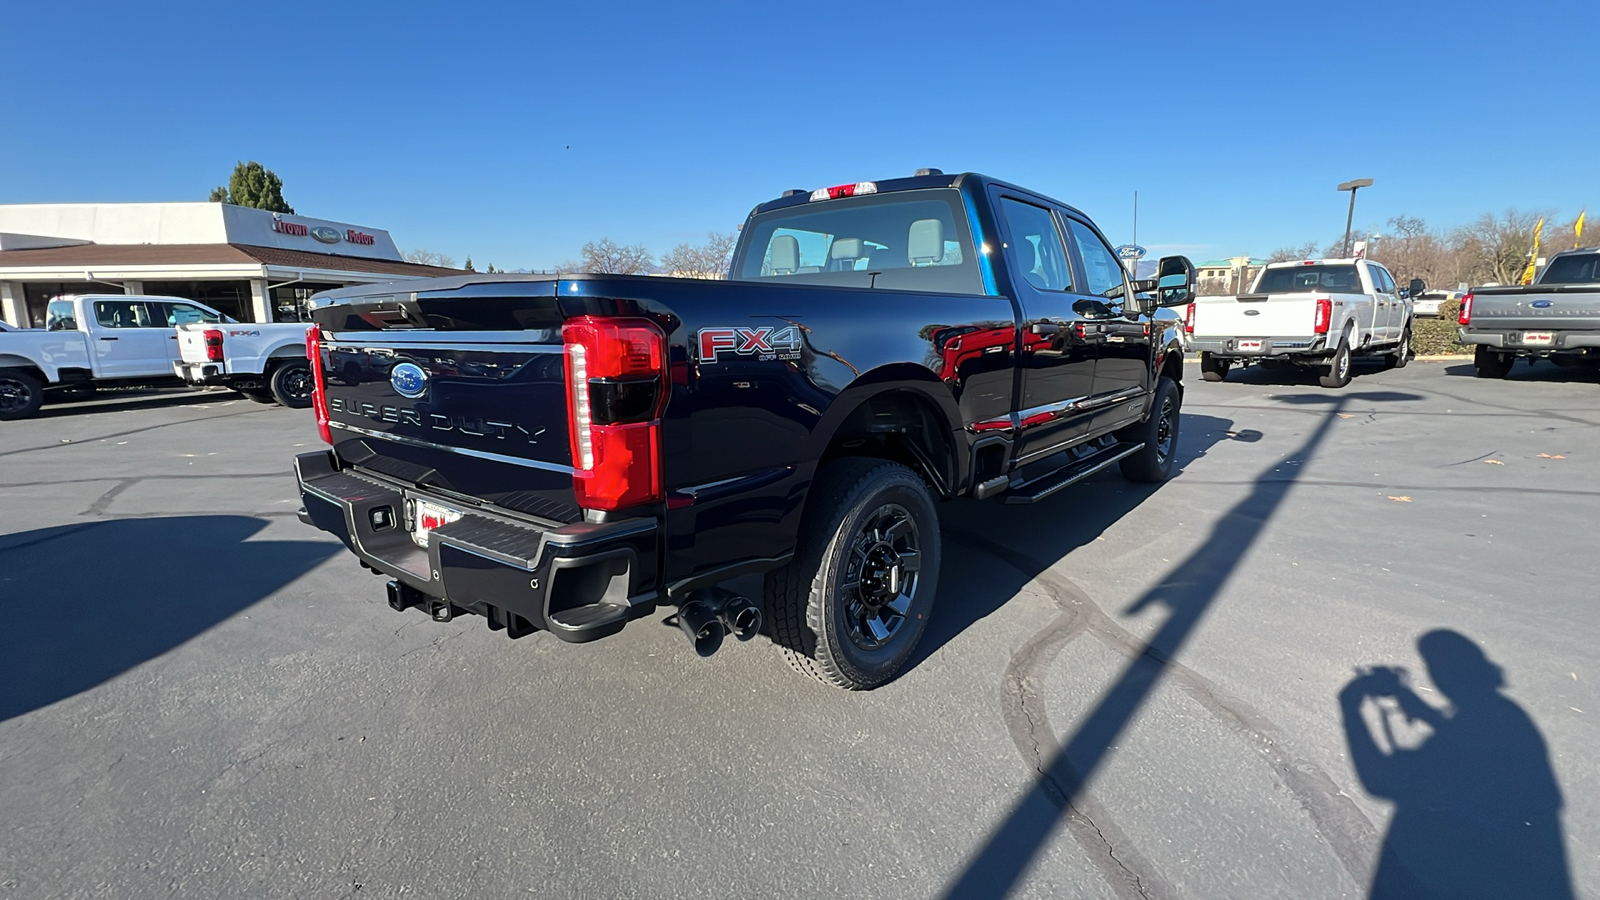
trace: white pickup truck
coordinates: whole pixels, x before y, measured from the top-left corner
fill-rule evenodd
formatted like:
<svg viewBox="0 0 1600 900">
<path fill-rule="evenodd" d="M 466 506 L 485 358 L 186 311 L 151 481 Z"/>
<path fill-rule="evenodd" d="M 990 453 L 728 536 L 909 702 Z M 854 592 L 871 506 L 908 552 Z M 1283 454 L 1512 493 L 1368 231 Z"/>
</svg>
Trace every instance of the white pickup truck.
<svg viewBox="0 0 1600 900">
<path fill-rule="evenodd" d="M 309 325 L 300 323 L 245 324 L 200 324 L 178 327 L 177 333 L 180 358 L 172 363 L 170 371 L 191 384 L 227 386 L 258 402 L 276 403 L 292 408 L 307 408 L 312 402 L 313 378 L 306 352 L 306 332 Z"/>
<path fill-rule="evenodd" d="M 48 302 L 45 328 L 0 331 L 0 420 L 22 419 L 36 414 L 50 391 L 85 390 L 100 386 L 175 384 L 172 366 L 178 355 L 177 326 L 187 322 L 219 324 L 232 322 L 217 311 L 193 301 L 175 297 L 114 294 L 92 294 L 61 297 Z"/>
<path fill-rule="evenodd" d="M 1249 293 L 1232 296 L 1197 297 L 1187 311 L 1186 324 L 1191 349 L 1198 351 L 1203 379 L 1220 382 L 1234 363 L 1255 363 L 1268 367 L 1294 365 L 1320 368 L 1320 384 L 1334 389 L 1350 382 L 1353 354 L 1378 356 L 1388 368 L 1404 366 L 1409 359 L 1412 321 L 1411 298 L 1426 289 L 1420 278 L 1402 290 L 1382 264 L 1363 259 L 1326 259 L 1268 264 L 1258 275 Z"/>
</svg>

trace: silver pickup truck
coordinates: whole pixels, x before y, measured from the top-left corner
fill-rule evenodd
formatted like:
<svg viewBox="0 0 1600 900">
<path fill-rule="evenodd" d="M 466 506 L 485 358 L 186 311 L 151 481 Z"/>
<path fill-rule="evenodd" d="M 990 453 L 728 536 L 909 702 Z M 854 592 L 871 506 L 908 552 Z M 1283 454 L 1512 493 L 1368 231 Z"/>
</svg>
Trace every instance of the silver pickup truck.
<svg viewBox="0 0 1600 900">
<path fill-rule="evenodd" d="M 1477 287 L 1463 299 L 1459 318 L 1461 343 L 1475 346 L 1474 363 L 1478 377 L 1505 377 L 1517 358 L 1548 358 L 1561 365 L 1600 363 L 1600 247 L 1564 252 L 1551 258 L 1533 285 Z"/>
</svg>

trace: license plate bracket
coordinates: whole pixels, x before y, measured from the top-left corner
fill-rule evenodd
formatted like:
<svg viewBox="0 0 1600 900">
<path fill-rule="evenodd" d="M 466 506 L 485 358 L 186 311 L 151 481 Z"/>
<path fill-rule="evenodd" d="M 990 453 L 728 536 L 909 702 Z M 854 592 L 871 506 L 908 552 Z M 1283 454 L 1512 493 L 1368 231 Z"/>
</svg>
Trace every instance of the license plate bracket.
<svg viewBox="0 0 1600 900">
<path fill-rule="evenodd" d="M 1553 333 L 1547 332 L 1525 332 L 1522 337 L 1523 344 L 1530 346 L 1549 346 L 1553 344 Z"/>
<path fill-rule="evenodd" d="M 1237 349 L 1242 352 L 1261 352 L 1264 347 L 1264 341 L 1260 339 L 1254 339 L 1246 340 L 1242 339 L 1238 341 Z"/>
<path fill-rule="evenodd" d="M 462 518 L 463 512 L 428 500 L 414 499 L 410 526 L 412 540 L 420 547 L 428 547 L 432 531 Z"/>
</svg>

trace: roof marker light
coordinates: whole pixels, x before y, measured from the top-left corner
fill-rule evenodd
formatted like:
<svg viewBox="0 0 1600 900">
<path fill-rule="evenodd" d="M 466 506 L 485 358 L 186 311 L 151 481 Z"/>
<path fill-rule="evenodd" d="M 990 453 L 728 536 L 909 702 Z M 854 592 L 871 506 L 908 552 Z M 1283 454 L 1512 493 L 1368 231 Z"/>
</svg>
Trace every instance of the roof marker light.
<svg viewBox="0 0 1600 900">
<path fill-rule="evenodd" d="M 810 193 L 810 201 L 845 198 L 858 195 L 875 194 L 878 190 L 876 183 L 872 182 L 860 182 L 853 184 L 847 184 L 818 189 Z"/>
</svg>

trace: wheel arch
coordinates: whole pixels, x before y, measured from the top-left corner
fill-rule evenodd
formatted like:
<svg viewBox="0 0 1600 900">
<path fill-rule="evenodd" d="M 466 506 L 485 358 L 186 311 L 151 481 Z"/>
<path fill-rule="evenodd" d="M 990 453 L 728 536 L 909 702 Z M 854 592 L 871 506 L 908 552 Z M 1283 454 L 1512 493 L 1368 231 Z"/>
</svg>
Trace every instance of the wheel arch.
<svg viewBox="0 0 1600 900">
<path fill-rule="evenodd" d="M 949 388 L 925 368 L 907 363 L 874 369 L 853 381 L 828 407 L 816 428 L 813 448 L 819 467 L 834 459 L 853 456 L 877 457 L 900 462 L 922 475 L 941 499 L 953 496 L 965 489 L 970 470 L 959 409 Z"/>
</svg>

